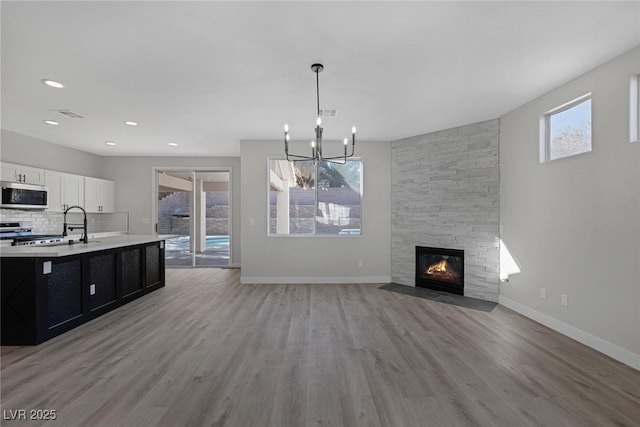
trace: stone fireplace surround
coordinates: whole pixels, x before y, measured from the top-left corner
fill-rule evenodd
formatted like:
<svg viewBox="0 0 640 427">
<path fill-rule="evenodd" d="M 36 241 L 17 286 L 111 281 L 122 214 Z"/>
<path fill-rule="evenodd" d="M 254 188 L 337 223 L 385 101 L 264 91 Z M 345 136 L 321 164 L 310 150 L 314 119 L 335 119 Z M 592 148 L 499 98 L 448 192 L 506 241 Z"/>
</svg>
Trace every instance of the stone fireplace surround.
<svg viewBox="0 0 640 427">
<path fill-rule="evenodd" d="M 499 290 L 499 121 L 496 119 L 399 140 L 392 142 L 391 278 L 392 282 L 415 287 L 415 247 L 420 246 L 463 249 L 465 254 L 465 272 L 464 295 L 484 300 L 497 302 Z"/>
</svg>

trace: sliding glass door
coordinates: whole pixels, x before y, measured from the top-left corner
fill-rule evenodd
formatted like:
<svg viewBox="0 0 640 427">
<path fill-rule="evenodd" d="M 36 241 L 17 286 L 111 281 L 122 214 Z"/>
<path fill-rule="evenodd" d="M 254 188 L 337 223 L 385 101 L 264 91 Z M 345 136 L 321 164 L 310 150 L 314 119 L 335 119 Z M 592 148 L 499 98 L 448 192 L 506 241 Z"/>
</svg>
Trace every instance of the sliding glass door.
<svg viewBox="0 0 640 427">
<path fill-rule="evenodd" d="M 230 262 L 230 170 L 197 170 L 165 169 L 157 171 L 157 233 L 166 240 L 165 253 L 167 267 L 227 267 Z"/>
</svg>

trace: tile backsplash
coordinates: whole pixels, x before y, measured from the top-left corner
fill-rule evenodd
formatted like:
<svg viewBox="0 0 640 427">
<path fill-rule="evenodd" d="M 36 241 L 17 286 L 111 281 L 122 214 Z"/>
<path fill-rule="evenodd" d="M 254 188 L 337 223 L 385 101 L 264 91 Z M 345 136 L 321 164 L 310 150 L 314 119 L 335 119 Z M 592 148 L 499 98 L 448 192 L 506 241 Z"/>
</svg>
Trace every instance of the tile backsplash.
<svg viewBox="0 0 640 427">
<path fill-rule="evenodd" d="M 2 222 L 17 221 L 31 221 L 34 234 L 62 234 L 64 219 L 64 214 L 60 212 L 51 212 L 32 210 L 0 209 L 0 219 Z M 87 216 L 89 234 L 105 232 L 128 232 L 129 228 L 128 217 L 128 213 L 124 212 L 119 212 L 115 213 L 88 213 Z M 83 220 L 83 216 L 81 212 L 77 211 L 72 211 L 67 214 L 67 223 L 81 224 Z M 81 230 L 75 230 L 68 235 L 78 235 L 83 234 Z"/>
</svg>

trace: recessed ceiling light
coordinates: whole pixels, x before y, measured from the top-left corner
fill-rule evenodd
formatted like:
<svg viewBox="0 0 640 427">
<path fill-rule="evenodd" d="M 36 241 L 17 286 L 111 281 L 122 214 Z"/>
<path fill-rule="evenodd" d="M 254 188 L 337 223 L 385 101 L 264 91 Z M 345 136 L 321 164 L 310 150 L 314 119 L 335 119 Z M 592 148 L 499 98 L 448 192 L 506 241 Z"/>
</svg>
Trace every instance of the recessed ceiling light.
<svg viewBox="0 0 640 427">
<path fill-rule="evenodd" d="M 48 125 L 52 125 L 56 126 L 59 125 L 59 122 L 52 120 L 44 120 L 44 123 Z"/>
<path fill-rule="evenodd" d="M 42 82 L 44 84 L 51 87 L 56 88 L 64 88 L 64 85 L 61 83 L 53 80 L 47 79 L 43 79 Z"/>
<path fill-rule="evenodd" d="M 178 143 L 173 142 L 169 142 L 168 145 L 173 147 L 177 147 L 178 145 Z"/>
<path fill-rule="evenodd" d="M 116 144 L 115 142 L 111 141 L 106 141 L 105 144 L 111 146 L 115 146 Z"/>
<path fill-rule="evenodd" d="M 138 124 L 137 122 L 133 121 L 124 121 L 125 124 L 131 126 L 137 126 Z"/>
</svg>

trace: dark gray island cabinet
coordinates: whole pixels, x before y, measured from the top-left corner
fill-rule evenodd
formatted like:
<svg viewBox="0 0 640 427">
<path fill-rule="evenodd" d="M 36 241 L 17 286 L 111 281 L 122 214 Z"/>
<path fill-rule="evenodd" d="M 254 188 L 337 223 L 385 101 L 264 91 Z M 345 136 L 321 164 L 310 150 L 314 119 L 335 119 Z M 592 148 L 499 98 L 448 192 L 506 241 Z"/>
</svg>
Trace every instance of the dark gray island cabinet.
<svg viewBox="0 0 640 427">
<path fill-rule="evenodd" d="M 100 241 L 63 246 L 14 247 L 3 249 L 0 258 L 1 282 L 1 345 L 36 345 L 78 326 L 165 285 L 164 241 L 152 236 L 127 236 L 100 237 Z"/>
</svg>

